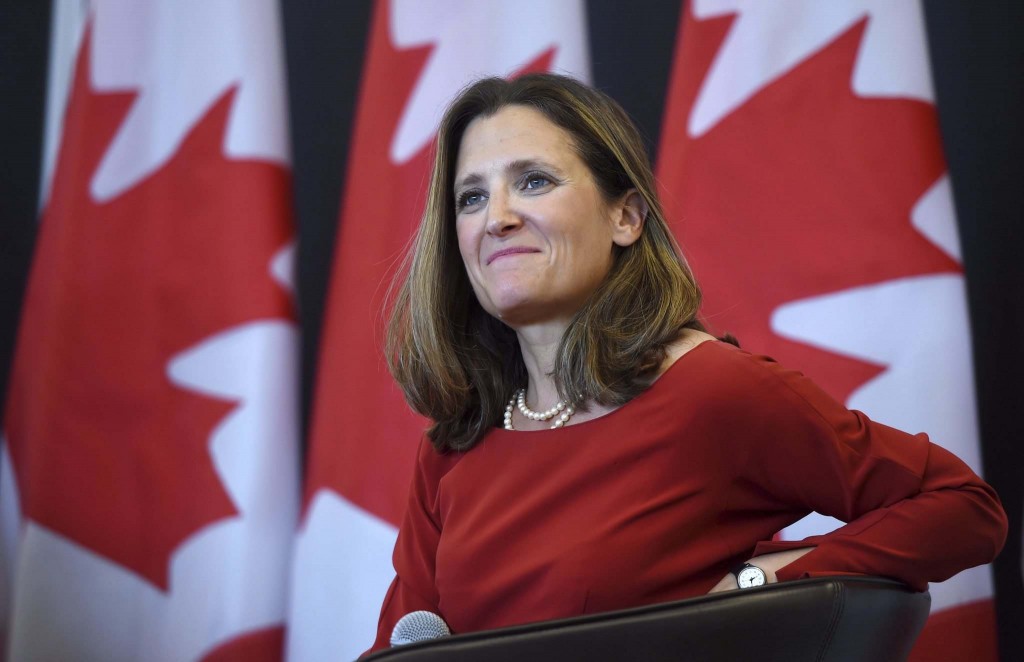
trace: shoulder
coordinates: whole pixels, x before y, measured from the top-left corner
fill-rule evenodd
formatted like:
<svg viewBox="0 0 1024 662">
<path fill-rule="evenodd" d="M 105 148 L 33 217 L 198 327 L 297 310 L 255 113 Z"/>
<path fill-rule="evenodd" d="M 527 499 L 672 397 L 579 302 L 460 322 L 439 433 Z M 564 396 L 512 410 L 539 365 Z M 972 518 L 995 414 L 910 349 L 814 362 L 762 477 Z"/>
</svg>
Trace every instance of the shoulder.
<svg viewBox="0 0 1024 662">
<path fill-rule="evenodd" d="M 801 373 L 782 368 L 770 357 L 753 354 L 732 344 L 719 340 L 707 333 L 687 329 L 668 349 L 659 377 L 695 380 L 706 385 L 718 384 L 742 387 L 775 385 L 803 377 Z"/>
<path fill-rule="evenodd" d="M 699 364 L 701 370 L 727 370 L 733 378 L 738 373 L 747 373 L 751 376 L 769 380 L 789 378 L 795 376 L 803 377 L 801 373 L 782 368 L 770 357 L 751 353 L 725 341 L 720 341 L 714 336 L 705 332 L 689 329 L 685 329 L 676 340 L 666 348 L 666 356 L 660 369 L 659 376 L 668 372 L 674 364 L 685 357 L 688 365 L 686 372 L 698 369 L 690 362 Z M 693 357 L 687 357 L 691 352 L 695 352 Z"/>
<path fill-rule="evenodd" d="M 832 416 L 847 410 L 799 371 L 782 366 L 771 357 L 752 353 L 704 334 L 681 337 L 667 358 L 662 379 L 677 392 L 685 385 L 685 392 L 699 401 L 700 405 L 717 413 L 760 417 L 767 414 L 800 413 L 817 417 L 825 414 Z"/>
</svg>

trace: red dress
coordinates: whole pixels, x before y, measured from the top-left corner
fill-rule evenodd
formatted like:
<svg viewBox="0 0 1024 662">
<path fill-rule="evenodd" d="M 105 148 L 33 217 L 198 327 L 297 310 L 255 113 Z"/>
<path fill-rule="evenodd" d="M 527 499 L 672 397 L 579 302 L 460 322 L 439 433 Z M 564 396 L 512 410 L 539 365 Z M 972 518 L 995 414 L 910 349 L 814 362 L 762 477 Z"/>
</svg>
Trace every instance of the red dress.
<svg viewBox="0 0 1024 662">
<path fill-rule="evenodd" d="M 703 595 L 738 562 L 773 551 L 814 545 L 816 549 L 777 572 L 779 580 L 825 575 L 859 573 L 893 577 L 921 590 L 966 568 L 992 561 L 1004 543 L 1007 521 L 996 494 L 960 460 L 922 435 L 911 435 L 869 420 L 862 413 L 845 409 L 800 374 L 721 342 L 705 342 L 679 358 L 648 390 L 610 414 L 562 429 L 522 433 L 496 428 L 467 453 L 440 455 L 424 440 L 393 559 L 397 575 L 384 600 L 374 650 L 387 647 L 392 627 L 401 616 L 416 609 L 436 612 L 458 633 L 636 606 Z M 829 534 L 791 542 L 770 542 L 774 534 L 814 510 L 849 523 Z"/>
</svg>

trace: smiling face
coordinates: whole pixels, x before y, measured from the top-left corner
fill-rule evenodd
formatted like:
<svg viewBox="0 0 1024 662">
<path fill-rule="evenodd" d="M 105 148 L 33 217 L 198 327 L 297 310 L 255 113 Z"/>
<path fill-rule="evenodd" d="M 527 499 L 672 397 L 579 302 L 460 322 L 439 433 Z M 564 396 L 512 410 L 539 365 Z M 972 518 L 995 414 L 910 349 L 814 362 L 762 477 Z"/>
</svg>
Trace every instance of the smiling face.
<svg viewBox="0 0 1024 662">
<path fill-rule="evenodd" d="M 567 322 L 610 272 L 614 245 L 629 245 L 640 235 L 630 205 L 635 192 L 618 201 L 606 201 L 587 166 L 578 156 L 570 135 L 535 109 L 511 104 L 489 116 L 476 118 L 466 127 L 458 152 L 454 182 L 458 244 L 465 267 L 478 301 L 487 312 L 513 327 L 553 321 Z"/>
</svg>

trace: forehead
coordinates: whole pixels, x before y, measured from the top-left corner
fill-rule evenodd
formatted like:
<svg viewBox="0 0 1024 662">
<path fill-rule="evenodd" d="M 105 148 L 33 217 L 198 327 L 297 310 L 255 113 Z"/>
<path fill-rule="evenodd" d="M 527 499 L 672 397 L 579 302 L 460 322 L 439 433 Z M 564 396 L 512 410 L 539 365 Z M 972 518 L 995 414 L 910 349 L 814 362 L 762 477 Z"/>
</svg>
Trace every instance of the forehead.
<svg viewBox="0 0 1024 662">
<path fill-rule="evenodd" d="M 580 164 L 571 134 L 555 124 L 539 111 L 525 106 L 511 105 L 504 107 L 491 116 L 479 117 L 470 122 L 463 134 L 459 147 L 456 163 L 456 181 L 471 173 L 501 169 L 503 165 L 522 159 L 543 159 L 565 167 Z"/>
</svg>

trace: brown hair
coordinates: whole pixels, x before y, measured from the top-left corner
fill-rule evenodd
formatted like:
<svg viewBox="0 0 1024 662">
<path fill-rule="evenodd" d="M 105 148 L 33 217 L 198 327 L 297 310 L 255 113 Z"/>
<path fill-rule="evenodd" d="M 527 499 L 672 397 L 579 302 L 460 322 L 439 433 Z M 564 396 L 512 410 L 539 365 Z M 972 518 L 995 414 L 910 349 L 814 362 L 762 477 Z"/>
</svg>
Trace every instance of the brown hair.
<svg viewBox="0 0 1024 662">
<path fill-rule="evenodd" d="M 640 238 L 628 247 L 615 246 L 612 267 L 605 280 L 576 313 L 559 344 L 553 374 L 560 397 L 579 396 L 580 403 L 590 399 L 607 406 L 622 405 L 645 389 L 666 355 L 666 349 L 685 327 L 704 330 L 697 317 L 701 293 L 666 223 L 649 161 L 639 133 L 623 109 L 611 97 L 574 79 L 554 74 L 531 74 L 516 79 L 486 78 L 469 85 L 448 107 L 437 133 L 434 162 L 423 219 L 394 286 L 399 285 L 387 333 L 388 365 L 411 407 L 434 421 L 427 434 L 438 451 L 468 450 L 500 421 L 513 390 L 526 384 L 528 378 L 514 331 L 484 311 L 476 299 L 463 266 L 455 234 L 454 168 L 463 133 L 473 119 L 491 116 L 505 106 L 519 105 L 535 109 L 571 135 L 575 149 L 606 199 L 613 201 L 635 188 L 649 207 Z"/>
</svg>

